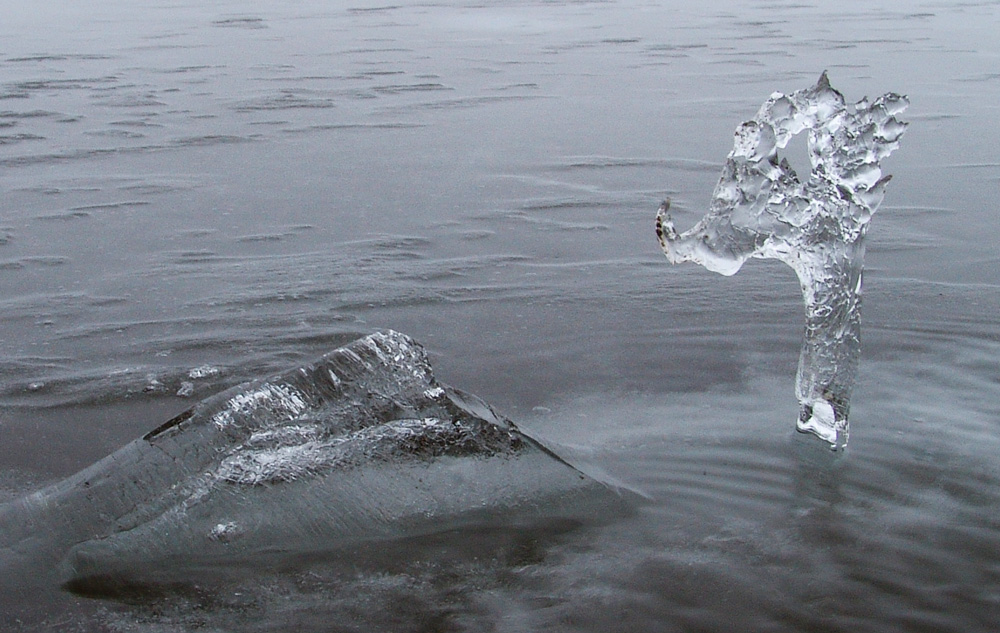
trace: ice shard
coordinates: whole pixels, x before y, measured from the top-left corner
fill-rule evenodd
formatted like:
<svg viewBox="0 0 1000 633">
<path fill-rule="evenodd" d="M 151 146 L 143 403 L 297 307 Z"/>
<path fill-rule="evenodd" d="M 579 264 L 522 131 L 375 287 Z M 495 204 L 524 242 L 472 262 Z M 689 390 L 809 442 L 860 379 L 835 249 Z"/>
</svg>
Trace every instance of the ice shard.
<svg viewBox="0 0 1000 633">
<path fill-rule="evenodd" d="M 656 230 L 662 249 L 672 263 L 691 261 L 724 275 L 734 275 L 748 258 L 774 258 L 794 268 L 800 282 L 806 313 L 805 333 L 796 380 L 796 395 L 801 407 L 796 428 L 819 436 L 836 448 L 847 445 L 850 401 L 860 357 L 860 303 L 866 232 L 873 213 L 881 203 L 889 176 L 882 176 L 880 161 L 897 148 L 907 125 L 896 117 L 909 105 L 905 97 L 890 92 L 872 101 L 865 99 L 848 108 L 842 94 L 831 87 L 825 71 L 815 86 L 788 94 L 773 93 L 753 119 L 739 126 L 707 215 L 688 231 L 678 234 L 668 214 L 669 201 L 663 202 L 657 215 Z M 802 179 L 779 154 L 798 133 L 807 133 L 811 173 Z"/>
<path fill-rule="evenodd" d="M 53 580 L 79 588 L 90 578 L 151 581 L 188 569 L 308 555 L 380 540 L 401 539 L 474 525 L 517 526 L 534 520 L 598 515 L 623 501 L 618 492 L 569 465 L 480 400 L 436 381 L 423 348 L 405 335 L 388 330 L 364 337 L 310 364 L 270 378 L 240 385 L 210 398 L 70 478 L 0 508 L 0 568 L 7 567 L 4 577 L 20 577 L 12 569 L 53 570 Z"/>
</svg>

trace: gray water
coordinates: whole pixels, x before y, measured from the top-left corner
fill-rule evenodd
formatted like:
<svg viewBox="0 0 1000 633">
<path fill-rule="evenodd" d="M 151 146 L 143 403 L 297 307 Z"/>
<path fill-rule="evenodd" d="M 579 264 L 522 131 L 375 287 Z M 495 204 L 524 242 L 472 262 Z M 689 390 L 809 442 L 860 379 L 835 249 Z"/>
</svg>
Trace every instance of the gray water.
<svg viewBox="0 0 1000 633">
<path fill-rule="evenodd" d="M 391 326 L 428 346 L 439 379 L 479 395 L 567 457 L 649 496 L 649 503 L 611 523 L 514 538 L 488 534 L 427 542 L 394 556 L 361 552 L 350 564 L 317 560 L 220 583 L 97 600 L 60 591 L 1 599 L 0 616 L 6 629 L 36 631 L 994 631 L 1000 619 L 1000 471 L 998 430 L 1000 315 L 997 200 L 1000 6 L 995 3 L 789 2 L 403 2 L 379 8 L 340 2 L 55 2 L 5 7 L 0 30 L 0 497 L 8 500 L 69 475 L 228 385 L 298 365 L 359 334 Z M 837 454 L 795 431 L 793 383 L 803 320 L 797 281 L 781 263 L 753 262 L 732 279 L 665 262 L 652 229 L 655 209 L 669 195 L 678 227 L 703 216 L 736 127 L 772 92 L 811 86 L 824 68 L 849 101 L 893 91 L 908 95 L 910 129 L 882 170 L 895 175 L 869 233 L 862 326 L 863 349 L 848 450 Z"/>
</svg>

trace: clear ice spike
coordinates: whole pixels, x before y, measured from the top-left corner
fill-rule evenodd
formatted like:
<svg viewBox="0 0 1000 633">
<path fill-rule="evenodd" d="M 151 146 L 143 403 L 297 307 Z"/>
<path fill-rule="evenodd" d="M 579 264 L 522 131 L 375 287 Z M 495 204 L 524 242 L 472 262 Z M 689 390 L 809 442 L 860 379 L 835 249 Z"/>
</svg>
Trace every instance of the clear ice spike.
<svg viewBox="0 0 1000 633">
<path fill-rule="evenodd" d="M 796 395 L 801 407 L 796 428 L 826 440 L 836 449 L 847 445 L 850 400 L 860 358 L 860 308 L 865 235 L 872 216 L 882 201 L 889 176 L 882 176 L 880 161 L 896 149 L 907 124 L 895 117 L 908 107 L 908 98 L 890 92 L 872 101 L 864 98 L 851 108 L 846 105 L 843 95 L 832 87 L 824 71 L 815 86 L 785 95 L 777 91 L 763 104 L 755 118 L 740 125 L 713 196 L 708 214 L 691 229 L 678 234 L 668 214 L 669 200 L 661 204 L 655 226 L 662 249 L 672 263 L 691 261 L 724 275 L 734 275 L 748 258 L 779 258 L 794 269 L 800 282 L 806 311 L 806 324 L 796 381 Z M 804 182 L 779 153 L 796 134 L 807 133 L 811 172 Z"/>
</svg>

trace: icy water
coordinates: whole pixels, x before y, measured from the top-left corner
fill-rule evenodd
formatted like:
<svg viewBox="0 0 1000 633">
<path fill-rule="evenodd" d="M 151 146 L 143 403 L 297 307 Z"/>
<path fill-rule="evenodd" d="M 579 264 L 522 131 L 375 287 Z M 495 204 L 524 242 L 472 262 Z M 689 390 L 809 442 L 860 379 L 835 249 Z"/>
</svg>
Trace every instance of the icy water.
<svg viewBox="0 0 1000 633">
<path fill-rule="evenodd" d="M 64 478 L 225 387 L 297 365 L 378 327 L 403 331 L 428 346 L 439 378 L 482 397 L 568 458 L 649 496 L 631 515 L 521 534 L 459 533 L 338 560 L 308 561 L 208 584 L 153 588 L 106 600 L 53 591 L 0 596 L 0 626 L 13 631 L 995 631 L 1000 620 L 1000 297 L 998 252 L 1000 6 L 993 2 L 544 2 L 355 4 L 338 2 L 59 2 L 5 7 L 0 29 L 0 489 L 7 500 Z M 908 95 L 910 129 L 883 171 L 895 175 L 869 233 L 859 383 L 853 396 L 850 446 L 841 454 L 793 431 L 797 409 L 793 388 L 803 317 L 798 283 L 781 263 L 753 262 L 732 279 L 665 262 L 652 229 L 656 207 L 668 195 L 678 229 L 703 216 L 737 126 L 772 92 L 812 86 L 823 69 L 850 101 L 891 91 Z"/>
</svg>

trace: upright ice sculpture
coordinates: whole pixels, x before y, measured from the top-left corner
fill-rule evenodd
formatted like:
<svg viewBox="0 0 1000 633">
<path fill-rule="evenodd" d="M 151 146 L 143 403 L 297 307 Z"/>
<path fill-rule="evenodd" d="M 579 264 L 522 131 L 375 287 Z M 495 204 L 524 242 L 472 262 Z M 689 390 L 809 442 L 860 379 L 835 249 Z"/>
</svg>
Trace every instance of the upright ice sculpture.
<svg viewBox="0 0 1000 633">
<path fill-rule="evenodd" d="M 815 86 L 786 95 L 776 92 L 763 104 L 756 117 L 736 128 L 734 144 L 714 193 L 709 213 L 691 230 L 678 234 L 668 214 L 669 200 L 661 205 L 656 222 L 656 231 L 665 255 L 673 263 L 692 261 L 723 275 L 734 275 L 748 258 L 776 258 L 790 265 L 799 277 L 806 309 L 806 327 L 796 380 L 796 393 L 800 406 L 797 428 L 828 441 L 835 450 L 847 444 L 849 406 L 860 354 L 860 307 L 865 235 L 872 215 L 882 201 L 889 176 L 882 176 L 879 162 L 895 150 L 907 124 L 895 118 L 909 105 L 906 97 L 890 93 L 870 102 L 865 98 L 849 109 L 842 94 L 831 87 L 825 71 Z M 784 149 L 793 136 L 807 130 L 811 172 L 804 183 L 777 150 Z"/>
</svg>

